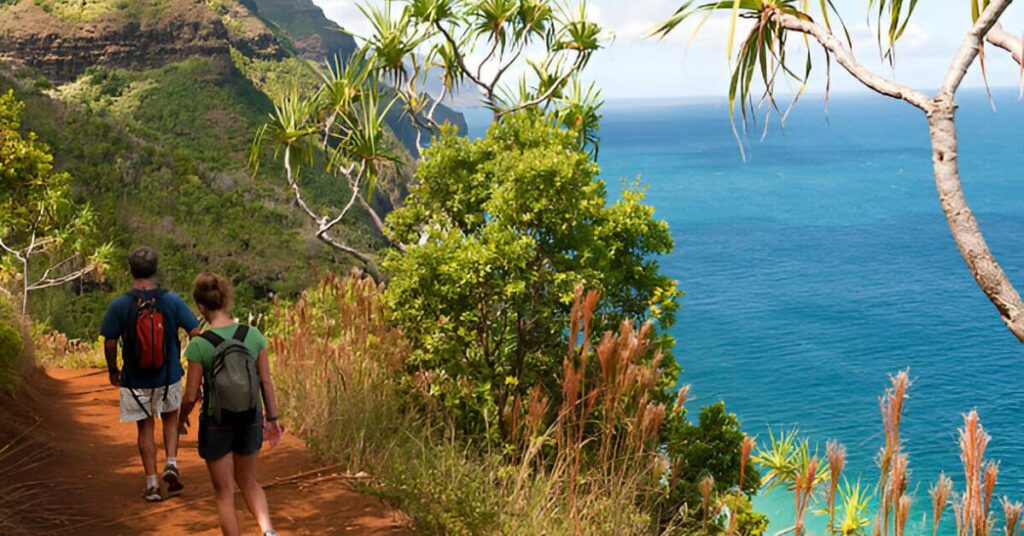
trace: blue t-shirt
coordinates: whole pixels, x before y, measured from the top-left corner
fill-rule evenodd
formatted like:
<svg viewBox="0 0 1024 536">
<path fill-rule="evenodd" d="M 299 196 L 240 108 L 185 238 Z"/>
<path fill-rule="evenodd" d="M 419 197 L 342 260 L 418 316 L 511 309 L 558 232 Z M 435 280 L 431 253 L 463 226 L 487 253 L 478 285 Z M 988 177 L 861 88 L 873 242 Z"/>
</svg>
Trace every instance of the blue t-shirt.
<svg viewBox="0 0 1024 536">
<path fill-rule="evenodd" d="M 182 298 L 173 292 L 165 291 L 157 300 L 157 308 L 163 316 L 165 324 L 166 353 L 163 366 L 159 371 L 142 373 L 130 362 L 123 363 L 121 382 L 122 387 L 138 389 L 160 387 L 178 382 L 184 374 L 180 361 L 181 352 L 178 332 L 179 328 L 189 332 L 199 326 L 197 318 L 189 308 Z M 122 339 L 122 348 L 124 337 L 134 321 L 130 316 L 134 298 L 127 293 L 115 299 L 109 307 L 104 317 L 100 331 L 101 336 L 107 339 Z M 154 296 L 157 290 L 143 290 L 143 295 L 147 298 Z"/>
</svg>

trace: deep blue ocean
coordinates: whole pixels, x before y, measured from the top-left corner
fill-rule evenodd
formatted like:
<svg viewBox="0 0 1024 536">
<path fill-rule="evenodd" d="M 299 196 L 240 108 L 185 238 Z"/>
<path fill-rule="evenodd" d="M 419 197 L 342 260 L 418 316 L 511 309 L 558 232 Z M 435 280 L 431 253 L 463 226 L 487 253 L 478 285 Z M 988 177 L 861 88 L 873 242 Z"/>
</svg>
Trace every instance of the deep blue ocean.
<svg viewBox="0 0 1024 536">
<path fill-rule="evenodd" d="M 677 358 L 685 369 L 680 381 L 693 385 L 691 409 L 721 399 L 739 416 L 746 432 L 766 437 L 767 428 L 797 427 L 817 445 L 834 438 L 848 446 L 848 476 L 862 475 L 867 484 L 876 481 L 874 457 L 882 443 L 878 399 L 892 374 L 909 366 L 914 382 L 905 408 L 903 432 L 917 501 L 911 534 L 924 534 L 923 516 L 929 502 L 926 490 L 941 470 L 962 481 L 955 435 L 963 413 L 975 407 L 992 438 L 988 455 L 1001 462 L 998 494 L 1024 500 L 1024 347 L 1012 337 L 971 277 L 950 236 L 935 193 L 926 121 L 920 112 L 903 103 L 868 95 L 833 95 L 826 111 L 821 97 L 805 97 L 790 116 L 784 132 L 774 126 L 762 142 L 759 131 L 749 139 L 745 164 L 731 132 L 724 102 L 713 100 L 669 103 L 611 102 L 604 108 L 599 163 L 613 193 L 638 175 L 648 187 L 648 200 L 671 226 L 677 250 L 660 261 L 686 292 L 675 328 Z M 960 157 L 965 190 L 992 250 L 1018 287 L 1024 289 L 1024 109 L 1015 90 L 995 91 L 996 113 L 983 92 L 963 93 L 959 115 Z M 772 531 L 787 527 L 792 520 L 790 496 L 760 497 L 758 507 L 773 517 Z M 947 517 L 944 533 L 952 533 L 952 519 Z"/>
</svg>

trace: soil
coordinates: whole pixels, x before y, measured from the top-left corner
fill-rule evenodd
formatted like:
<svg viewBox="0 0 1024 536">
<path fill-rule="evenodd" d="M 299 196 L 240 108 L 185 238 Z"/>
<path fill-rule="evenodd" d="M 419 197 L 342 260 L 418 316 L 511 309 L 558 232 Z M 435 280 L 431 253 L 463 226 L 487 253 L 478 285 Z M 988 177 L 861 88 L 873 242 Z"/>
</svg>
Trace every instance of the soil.
<svg viewBox="0 0 1024 536">
<path fill-rule="evenodd" d="M 0 456 L 0 477 L 31 491 L 15 518 L 14 528 L 8 533 L 97 535 L 140 534 L 220 534 L 212 488 L 204 464 L 197 454 L 195 433 L 182 436 L 178 455 L 179 465 L 186 488 L 180 496 L 149 504 L 140 497 L 145 483 L 137 451 L 135 425 L 118 421 L 118 392 L 108 384 L 105 370 L 46 369 L 29 377 L 17 398 L 0 397 L 0 450 L 13 439 L 18 448 L 8 449 L 7 457 Z M 260 474 L 279 534 L 351 534 L 384 535 L 411 534 L 409 519 L 376 499 L 353 491 L 354 478 L 314 461 L 298 438 L 286 434 L 280 445 L 262 450 Z M 235 495 L 243 534 L 258 534 L 260 530 L 246 509 L 239 493 Z M 162 467 L 164 456 L 161 446 L 157 465 Z"/>
</svg>

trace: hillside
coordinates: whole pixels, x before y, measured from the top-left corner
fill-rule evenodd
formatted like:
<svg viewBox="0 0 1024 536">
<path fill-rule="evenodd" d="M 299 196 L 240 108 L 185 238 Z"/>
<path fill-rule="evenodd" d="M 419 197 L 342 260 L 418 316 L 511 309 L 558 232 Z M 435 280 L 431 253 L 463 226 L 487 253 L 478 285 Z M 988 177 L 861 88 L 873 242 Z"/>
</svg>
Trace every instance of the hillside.
<svg viewBox="0 0 1024 536">
<path fill-rule="evenodd" d="M 272 294 L 293 294 L 313 283 L 317 266 L 342 268 L 353 261 L 317 243 L 292 205 L 280 166 L 266 165 L 254 178 L 245 165 L 253 133 L 272 108 L 270 96 L 317 79 L 311 63 L 293 52 L 293 42 L 281 25 L 271 25 L 255 5 L 229 0 L 23 0 L 0 2 L 0 57 L 8 65 L 0 68 L 0 92 L 12 88 L 26 104 L 24 128 L 38 133 L 53 149 L 58 167 L 74 175 L 76 195 L 96 208 L 113 244 L 122 252 L 136 243 L 150 243 L 164 252 L 165 287 L 185 291 L 196 270 L 211 269 L 229 274 L 239 285 L 239 302 L 243 310 L 261 311 Z M 76 336 L 91 336 L 96 313 L 126 280 L 118 264 L 105 281 L 84 281 L 74 289 L 45 293 L 36 300 L 37 317 L 51 319 L 52 326 Z M 306 175 L 315 205 L 336 205 L 345 195 L 345 187 L 333 177 Z M 339 235 L 362 249 L 374 249 L 381 241 L 359 211 Z M 399 175 L 383 181 L 378 202 L 385 210 L 403 195 L 411 173 L 411 156 Z M 407 154 L 395 138 L 394 150 Z"/>
<path fill-rule="evenodd" d="M 58 85 L 74 81 L 93 66 L 138 70 L 156 68 L 196 56 L 219 62 L 231 62 L 232 48 L 248 59 L 275 62 L 305 60 L 318 64 L 336 57 L 346 58 L 357 48 L 354 39 L 333 22 L 310 0 L 95 0 L 0 0 L 0 59 L 20 67 L 31 67 Z M 415 131 L 395 114 L 388 122 L 410 153 L 416 154 Z M 450 121 L 466 132 L 465 120 L 461 114 L 443 106 L 438 111 L 439 119 Z"/>
</svg>

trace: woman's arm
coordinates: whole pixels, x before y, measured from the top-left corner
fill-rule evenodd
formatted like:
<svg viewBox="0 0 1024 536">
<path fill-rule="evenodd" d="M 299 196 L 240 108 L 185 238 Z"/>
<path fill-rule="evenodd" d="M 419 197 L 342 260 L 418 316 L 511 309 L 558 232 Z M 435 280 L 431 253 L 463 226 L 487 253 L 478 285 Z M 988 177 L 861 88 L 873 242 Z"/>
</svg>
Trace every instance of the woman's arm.
<svg viewBox="0 0 1024 536">
<path fill-rule="evenodd" d="M 187 434 L 187 428 L 190 424 L 189 417 L 192 411 L 199 399 L 199 389 L 201 385 L 203 377 L 203 367 L 201 363 L 189 360 L 187 372 L 187 380 L 179 417 L 179 434 Z"/>
<path fill-rule="evenodd" d="M 266 418 L 265 419 L 266 424 L 265 431 L 266 437 L 272 447 L 277 445 L 280 439 L 283 430 L 278 420 L 278 408 L 269 363 L 269 351 L 264 347 L 260 352 L 257 359 L 257 366 L 261 381 L 261 390 L 263 398 Z"/>
</svg>

